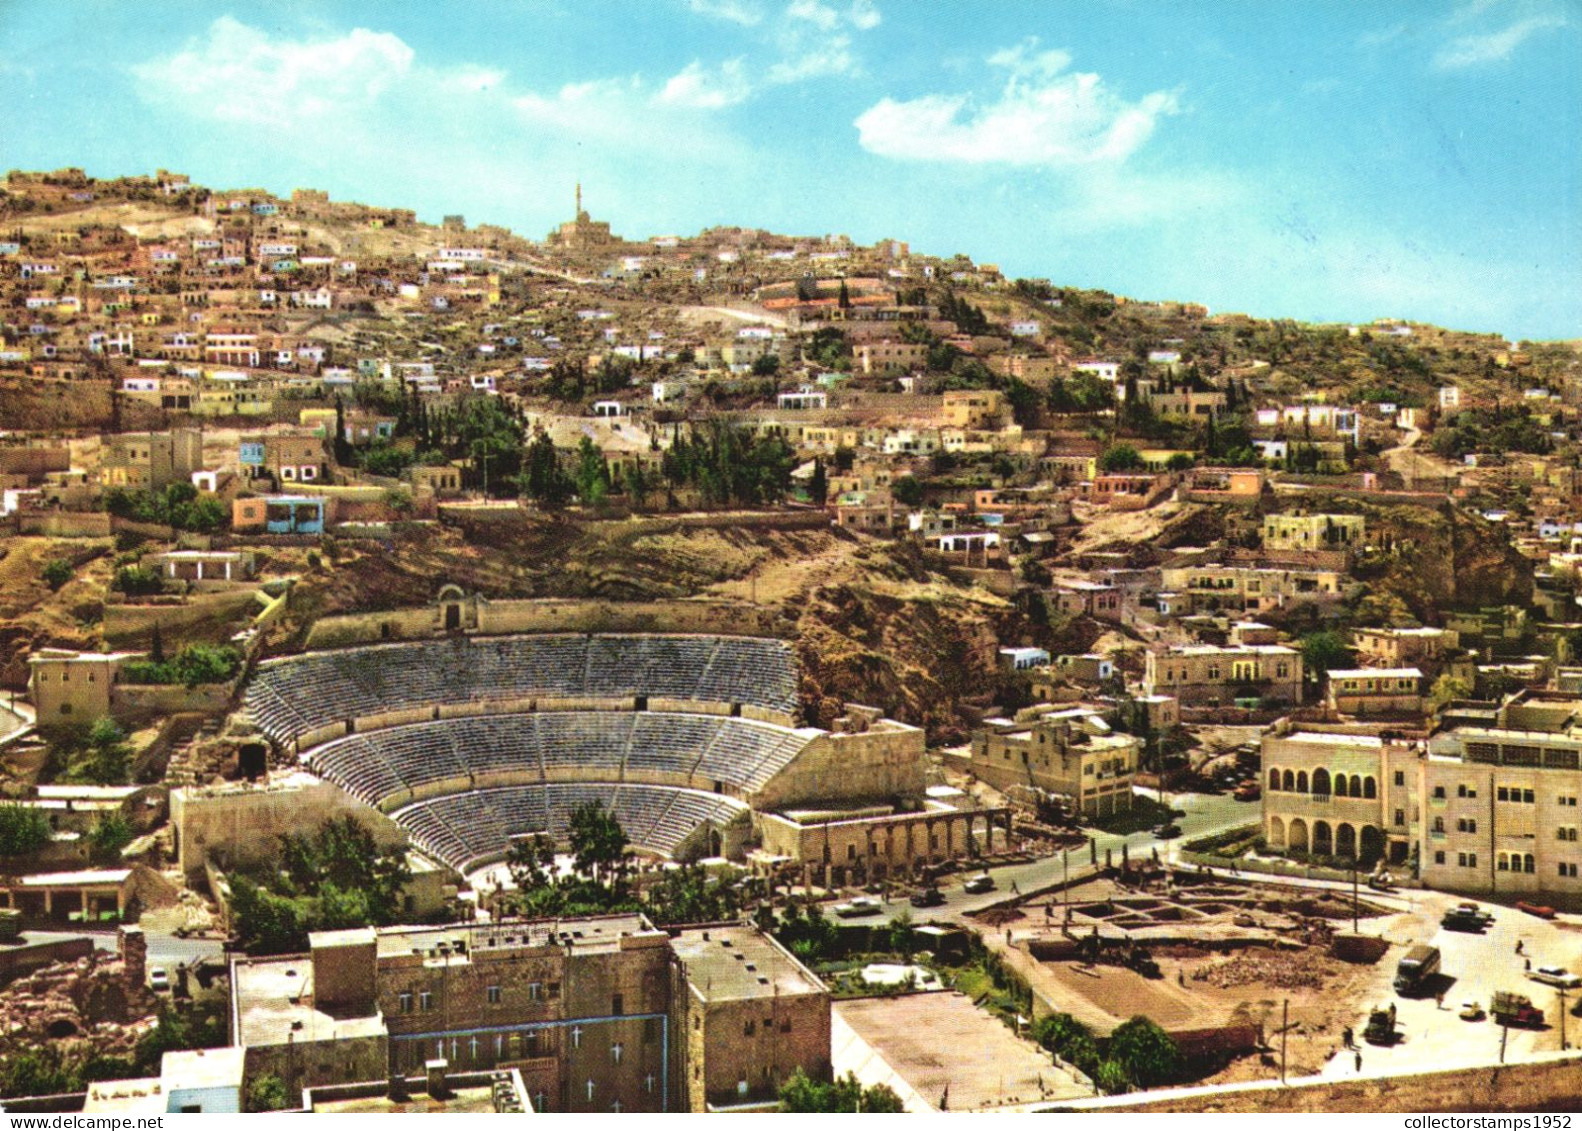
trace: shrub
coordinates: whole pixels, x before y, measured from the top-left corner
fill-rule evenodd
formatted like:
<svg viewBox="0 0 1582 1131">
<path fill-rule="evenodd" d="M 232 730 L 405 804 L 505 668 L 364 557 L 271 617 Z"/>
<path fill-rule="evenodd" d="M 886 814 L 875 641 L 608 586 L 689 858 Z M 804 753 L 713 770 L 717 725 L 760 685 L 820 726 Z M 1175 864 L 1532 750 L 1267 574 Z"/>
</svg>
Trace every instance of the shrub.
<svg viewBox="0 0 1582 1131">
<path fill-rule="evenodd" d="M 42 580 L 53 590 L 58 590 L 74 577 L 74 570 L 70 562 L 60 559 L 53 559 L 46 563 L 41 572 Z"/>
<path fill-rule="evenodd" d="M 18 856 L 30 853 L 49 841 L 51 832 L 48 820 L 41 811 L 15 804 L 0 805 L 0 856 Z"/>
<path fill-rule="evenodd" d="M 124 566 L 116 571 L 113 587 L 129 596 L 152 595 L 163 591 L 163 582 L 158 572 L 148 567 L 138 566 Z"/>
</svg>

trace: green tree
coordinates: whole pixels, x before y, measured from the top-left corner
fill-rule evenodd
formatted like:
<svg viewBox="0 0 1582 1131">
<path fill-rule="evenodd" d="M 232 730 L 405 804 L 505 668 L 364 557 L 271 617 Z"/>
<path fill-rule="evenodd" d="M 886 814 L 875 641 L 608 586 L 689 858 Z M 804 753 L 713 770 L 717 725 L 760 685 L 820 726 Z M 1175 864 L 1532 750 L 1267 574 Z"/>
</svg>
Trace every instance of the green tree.
<svg viewBox="0 0 1582 1131">
<path fill-rule="evenodd" d="M 1315 680 L 1332 669 L 1348 667 L 1353 661 L 1350 649 L 1344 637 L 1339 633 L 1327 630 L 1309 634 L 1302 639 L 1301 648 L 1306 674 Z"/>
<path fill-rule="evenodd" d="M 297 903 L 292 898 L 269 891 L 245 876 L 236 876 L 231 883 L 232 920 L 238 943 L 250 954 L 263 955 L 300 952 L 308 948 L 308 931 Z"/>
<path fill-rule="evenodd" d="M 110 718 L 102 718 L 94 722 L 88 733 L 86 747 L 72 759 L 67 775 L 68 780 L 103 785 L 125 784 L 130 779 L 131 748 L 122 729 Z"/>
<path fill-rule="evenodd" d="M 827 474 L 820 458 L 815 457 L 814 466 L 809 483 L 809 496 L 814 505 L 823 506 L 827 504 L 829 487 Z"/>
<path fill-rule="evenodd" d="M 608 496 L 611 485 L 609 470 L 602 453 L 590 437 L 584 435 L 579 442 L 578 462 L 575 480 L 578 495 L 585 506 L 600 506 Z"/>
<path fill-rule="evenodd" d="M 519 889 L 529 889 L 544 886 L 552 881 L 555 856 L 555 846 L 552 838 L 544 833 L 536 833 L 529 837 L 524 837 L 513 841 L 507 853 L 506 860 L 507 867 L 513 881 Z"/>
<path fill-rule="evenodd" d="M 755 359 L 751 367 L 752 376 L 765 377 L 773 377 L 779 372 L 780 360 L 777 355 L 767 353 Z"/>
<path fill-rule="evenodd" d="M 355 893 L 363 899 L 370 920 L 381 925 L 396 921 L 400 908 L 402 895 L 412 878 L 406 855 L 399 847 L 379 848 L 370 830 L 350 814 L 325 822 L 313 836 L 289 834 L 282 837 L 281 866 L 295 894 L 309 894 L 328 884 L 345 893 Z"/>
<path fill-rule="evenodd" d="M 1032 1032 L 1034 1040 L 1046 1049 L 1090 1076 L 1096 1072 L 1101 1060 L 1097 1044 L 1090 1030 L 1070 1014 L 1054 1013 L 1036 1022 Z"/>
<path fill-rule="evenodd" d="M 614 872 L 618 872 L 625 859 L 628 842 L 625 833 L 616 817 L 605 810 L 600 800 L 592 800 L 574 809 L 570 818 L 569 840 L 575 868 L 578 873 L 589 877 L 597 882 Z"/>
<path fill-rule="evenodd" d="M 799 1066 L 781 1087 L 779 1096 L 782 1112 L 819 1113 L 902 1113 L 904 1107 L 898 1095 L 884 1084 L 864 1087 L 852 1072 L 830 1084 L 812 1080 Z"/>
<path fill-rule="evenodd" d="M 1107 1048 L 1108 1060 L 1119 1063 L 1132 1081 L 1144 1088 L 1172 1081 L 1178 1074 L 1181 1066 L 1180 1052 L 1173 1039 L 1156 1023 L 1147 1017 L 1139 1015 L 1120 1025 L 1112 1032 Z"/>
<path fill-rule="evenodd" d="M 558 454 L 548 433 L 540 431 L 527 449 L 522 487 L 530 498 L 547 509 L 557 509 L 565 505 L 573 493 L 573 482 L 560 466 Z"/>
<path fill-rule="evenodd" d="M 134 840 L 134 831 L 129 821 L 121 813 L 113 812 L 100 817 L 91 830 L 88 837 L 91 854 L 96 861 L 107 863 L 119 860 L 121 852 Z"/>
<path fill-rule="evenodd" d="M 1102 471 L 1111 472 L 1134 470 L 1143 467 L 1142 457 L 1136 448 L 1128 444 L 1113 444 L 1103 452 L 1099 460 L 1099 466 Z"/>
<path fill-rule="evenodd" d="M 113 588 L 130 596 L 137 596 L 159 594 L 163 589 L 163 580 L 158 572 L 150 568 L 139 565 L 122 567 L 116 571 L 113 583 Z"/>
<path fill-rule="evenodd" d="M 62 559 L 52 559 L 46 563 L 41 572 L 41 577 L 51 590 L 58 590 L 74 577 L 74 570 L 70 562 Z"/>
<path fill-rule="evenodd" d="M 714 922 L 735 919 L 741 912 L 741 899 L 736 889 L 728 881 L 712 879 L 700 865 L 690 864 L 666 870 L 660 882 L 650 887 L 643 897 L 647 913 L 654 922 L 667 925 Z"/>
<path fill-rule="evenodd" d="M 1039 422 L 1045 398 L 1033 387 L 1020 379 L 1012 378 L 1006 390 L 1006 400 L 1011 409 L 1014 420 L 1025 428 L 1035 427 Z"/>
<path fill-rule="evenodd" d="M 1102 1061 L 1091 1075 L 1098 1088 L 1106 1094 L 1122 1094 L 1132 1090 L 1132 1082 L 1125 1067 L 1116 1060 L 1111 1059 Z"/>
<path fill-rule="evenodd" d="M 905 475 L 894 480 L 891 487 L 891 493 L 896 502 L 908 507 L 916 507 L 921 505 L 923 501 L 923 489 L 920 482 L 913 475 Z"/>
<path fill-rule="evenodd" d="M 1473 687 L 1465 679 L 1454 676 L 1447 672 L 1439 676 L 1431 687 L 1428 702 L 1430 711 L 1437 711 L 1450 701 L 1460 699 L 1470 699 L 1473 693 Z"/>
<path fill-rule="evenodd" d="M 246 1097 L 245 1110 L 251 1113 L 259 1113 L 283 1110 L 291 1106 L 290 1096 L 283 1081 L 275 1074 L 264 1074 L 254 1079 L 248 1088 Z"/>
<path fill-rule="evenodd" d="M 66 1062 L 59 1045 L 50 1044 L 39 1047 L 14 1049 L 0 1059 L 0 1098 L 64 1094 L 81 1090 L 81 1076 Z"/>
<path fill-rule="evenodd" d="M 0 857 L 11 857 L 29 854 L 50 841 L 51 833 L 50 823 L 42 811 L 13 803 L 0 805 Z"/>
</svg>

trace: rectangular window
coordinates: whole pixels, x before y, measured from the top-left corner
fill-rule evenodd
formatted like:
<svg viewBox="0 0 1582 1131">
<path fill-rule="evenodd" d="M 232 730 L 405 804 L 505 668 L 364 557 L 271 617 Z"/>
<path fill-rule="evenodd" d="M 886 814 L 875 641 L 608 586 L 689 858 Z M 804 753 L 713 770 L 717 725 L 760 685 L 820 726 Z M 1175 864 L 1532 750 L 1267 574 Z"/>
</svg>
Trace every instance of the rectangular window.
<svg viewBox="0 0 1582 1131">
<path fill-rule="evenodd" d="M 528 984 L 528 997 L 530 1002 L 536 1002 L 541 999 L 543 987 L 541 982 L 532 982 Z"/>
<path fill-rule="evenodd" d="M 501 1003 L 502 997 L 502 988 L 498 985 L 491 985 L 487 987 L 487 999 L 489 1004 L 496 1005 Z"/>
<path fill-rule="evenodd" d="M 1446 853 L 1442 850 L 1437 850 L 1434 855 L 1436 865 L 1444 865 L 1446 862 Z"/>
<path fill-rule="evenodd" d="M 401 992 L 398 996 L 400 1012 L 404 1014 L 412 1013 L 413 1008 L 413 996 L 411 992 Z"/>
<path fill-rule="evenodd" d="M 1396 771 L 1394 774 L 1394 786 L 1401 787 L 1405 785 L 1405 775 L 1403 771 Z"/>
<path fill-rule="evenodd" d="M 614 1016 L 621 1016 L 624 1014 L 623 1001 L 623 995 L 619 994 L 615 994 L 612 998 L 611 1014 Z"/>
<path fill-rule="evenodd" d="M 432 993 L 428 991 L 422 991 L 419 996 L 419 1005 L 420 1011 L 425 1012 L 431 1011 L 433 1007 Z"/>
<path fill-rule="evenodd" d="M 1560 863 L 1558 866 L 1560 876 L 1568 878 L 1576 878 L 1578 875 L 1578 865 L 1575 863 Z"/>
<path fill-rule="evenodd" d="M 1521 801 L 1525 804 L 1531 804 L 1535 803 L 1535 791 L 1531 789 L 1523 789 Z"/>
<path fill-rule="evenodd" d="M 1405 812 L 1401 809 L 1396 809 L 1394 812 L 1394 824 L 1398 826 L 1405 826 Z"/>
</svg>

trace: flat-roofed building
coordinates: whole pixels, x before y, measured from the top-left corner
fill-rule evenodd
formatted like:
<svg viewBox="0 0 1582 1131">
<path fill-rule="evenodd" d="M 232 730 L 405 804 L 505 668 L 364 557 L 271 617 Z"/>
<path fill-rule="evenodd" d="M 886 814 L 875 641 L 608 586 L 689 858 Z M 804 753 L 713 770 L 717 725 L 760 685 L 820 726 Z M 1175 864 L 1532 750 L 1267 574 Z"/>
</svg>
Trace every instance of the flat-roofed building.
<svg viewBox="0 0 1582 1131">
<path fill-rule="evenodd" d="M 1029 724 L 989 720 L 985 728 L 974 732 L 970 748 L 970 769 L 975 775 L 1002 791 L 1029 786 L 1069 798 L 1075 810 L 1093 818 L 1128 810 L 1132 804 L 1132 783 L 1142 743 L 1135 736 L 1114 732 L 1096 712 L 1080 707 L 1049 712 Z"/>
<path fill-rule="evenodd" d="M 1281 644 L 1239 644 L 1226 646 L 1195 644 L 1149 650 L 1145 656 L 1144 690 L 1147 695 L 1164 694 L 1176 697 L 1183 706 L 1224 706 L 1247 701 L 1299 704 L 1302 700 L 1303 662 L 1300 651 Z"/>
<path fill-rule="evenodd" d="M 1360 547 L 1365 536 L 1366 520 L 1360 515 L 1324 514 L 1271 514 L 1264 517 L 1262 528 L 1263 547 L 1267 550 L 1305 550 L 1342 549 Z"/>
<path fill-rule="evenodd" d="M 1418 788 L 1421 751 L 1411 746 L 1385 742 L 1374 734 L 1297 732 L 1265 735 L 1261 743 L 1263 784 L 1262 809 L 1265 841 L 1271 851 L 1301 858 L 1313 857 L 1371 864 L 1383 858 L 1397 865 L 1409 859 L 1419 831 Z"/>
<path fill-rule="evenodd" d="M 233 960 L 233 1040 L 246 1050 L 247 1075 L 278 1074 L 289 1090 L 426 1074 L 440 1061 L 448 1073 L 516 1070 L 534 1112 L 665 1112 L 771 1101 L 786 1078 L 799 1068 L 816 1079 L 829 1078 L 829 994 L 818 978 L 754 926 L 682 930 L 675 938 L 634 912 L 580 918 L 315 932 L 309 955 Z"/>
<path fill-rule="evenodd" d="M 669 942 L 684 976 L 685 988 L 677 1013 L 679 1030 L 685 1034 L 686 1109 L 694 1112 L 746 1108 L 777 1109 L 779 1089 L 798 1067 L 815 1079 L 828 1077 L 831 1048 L 831 1015 L 828 991 L 820 979 L 769 936 L 752 927 L 722 926 L 682 930 Z"/>
<path fill-rule="evenodd" d="M 1327 674 L 1326 704 L 1333 710 L 1343 714 L 1362 716 L 1421 714 L 1423 673 L 1415 667 L 1393 668 L 1331 669 Z"/>
</svg>

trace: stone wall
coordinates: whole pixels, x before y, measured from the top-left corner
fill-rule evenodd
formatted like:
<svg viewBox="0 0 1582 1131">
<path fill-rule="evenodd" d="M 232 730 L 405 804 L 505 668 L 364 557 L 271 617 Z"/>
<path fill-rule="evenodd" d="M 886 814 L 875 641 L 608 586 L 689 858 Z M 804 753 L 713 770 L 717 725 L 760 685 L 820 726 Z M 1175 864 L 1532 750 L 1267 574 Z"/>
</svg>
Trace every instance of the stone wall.
<svg viewBox="0 0 1582 1131">
<path fill-rule="evenodd" d="M 106 641 L 114 648 L 147 647 L 151 639 L 154 625 L 158 623 L 167 651 L 187 641 L 186 633 L 193 630 L 194 638 L 205 642 L 226 637 L 243 621 L 250 620 L 258 602 L 252 588 L 190 594 L 179 603 L 142 604 L 105 604 L 102 630 Z M 213 633 L 205 629 L 219 629 Z"/>
<path fill-rule="evenodd" d="M 477 634 L 484 635 L 527 633 L 668 633 L 786 637 L 788 629 L 774 610 L 742 602 L 698 600 L 665 600 L 618 602 L 589 599 L 527 599 L 495 601 L 477 600 Z M 309 650 L 397 640 L 427 639 L 442 634 L 442 621 L 438 605 L 417 608 L 325 618 L 316 621 L 305 646 Z"/>
<path fill-rule="evenodd" d="M 1046 1110 L 1154 1113 L 1283 1112 L 1324 1113 L 1377 1112 L 1408 1112 L 1412 1113 L 1574 1111 L 1582 1107 L 1582 1052 L 1538 1054 L 1534 1062 L 1342 1081 L 1303 1079 L 1284 1087 L 1275 1081 L 1187 1089 L 1083 1101 Z"/>
<path fill-rule="evenodd" d="M 272 788 L 245 787 L 209 789 L 176 789 L 171 796 L 171 822 L 176 838 L 177 861 L 190 882 L 202 874 L 208 854 L 214 853 L 223 866 L 233 870 L 238 864 L 272 861 L 283 833 L 313 833 L 327 820 L 347 814 L 355 815 L 373 834 L 380 847 L 406 844 L 403 830 L 376 811 L 350 797 L 336 785 L 305 775 Z"/>
<path fill-rule="evenodd" d="M 886 801 L 901 797 L 920 798 L 924 790 L 925 733 L 920 729 L 889 721 L 879 727 L 857 734 L 825 734 L 814 731 L 802 732 L 816 736 L 795 759 L 750 799 L 755 809 L 782 809 L 801 804 L 817 804 L 836 799 L 844 802 L 862 799 Z"/>
</svg>

